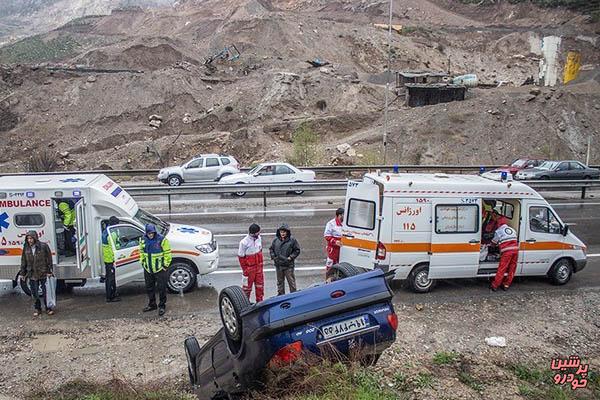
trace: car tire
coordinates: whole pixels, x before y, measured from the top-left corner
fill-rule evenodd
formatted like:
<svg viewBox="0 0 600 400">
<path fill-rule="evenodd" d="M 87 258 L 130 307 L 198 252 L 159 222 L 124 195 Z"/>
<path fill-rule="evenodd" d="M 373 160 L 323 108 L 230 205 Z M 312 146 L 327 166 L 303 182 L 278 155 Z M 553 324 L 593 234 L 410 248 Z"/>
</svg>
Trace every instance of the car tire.
<svg viewBox="0 0 600 400">
<path fill-rule="evenodd" d="M 591 176 L 587 175 L 582 179 L 586 180 L 590 180 L 593 178 Z"/>
<path fill-rule="evenodd" d="M 183 179 L 178 175 L 170 175 L 167 180 L 168 185 L 171 186 L 179 186 L 183 183 Z"/>
<path fill-rule="evenodd" d="M 541 175 L 540 180 L 549 180 L 549 176 L 542 176 Z"/>
<path fill-rule="evenodd" d="M 360 267 L 355 266 L 349 263 L 343 262 L 334 265 L 327 271 L 326 276 L 328 282 L 331 282 L 354 276 L 358 275 L 362 273 L 366 272 L 366 270 Z"/>
<path fill-rule="evenodd" d="M 196 366 L 196 359 L 200 352 L 200 347 L 198 342 L 196 338 L 192 336 L 185 339 L 184 344 L 187 362 L 188 370 L 189 377 L 191 385 L 195 385 L 197 383 Z"/>
<path fill-rule="evenodd" d="M 409 286 L 411 290 L 417 293 L 425 293 L 431 291 L 436 284 L 435 280 L 430 279 L 428 278 L 429 266 L 428 264 L 424 264 L 416 267 L 412 270 L 407 279 Z"/>
<path fill-rule="evenodd" d="M 243 329 L 241 315 L 242 311 L 251 305 L 249 300 L 239 286 L 231 286 L 223 289 L 219 295 L 219 312 L 226 336 L 235 343 L 241 342 Z"/>
<path fill-rule="evenodd" d="M 181 261 L 173 263 L 169 268 L 168 273 L 167 287 L 170 293 L 188 292 L 192 290 L 196 287 L 197 279 L 197 274 L 193 267 L 186 263 Z"/>
<path fill-rule="evenodd" d="M 298 195 L 302 195 L 304 192 L 304 190 L 296 190 L 298 191 L 293 191 L 294 194 Z M 293 183 L 304 183 L 301 181 L 296 181 Z"/>
<path fill-rule="evenodd" d="M 567 259 L 563 258 L 556 261 L 553 265 L 549 271 L 548 275 L 553 285 L 563 285 L 568 283 L 571 278 L 573 271 L 573 265 L 571 261 Z"/>
<path fill-rule="evenodd" d="M 246 192 L 244 191 L 240 191 L 238 192 L 234 192 L 233 194 L 238 197 L 242 197 L 245 196 Z M 240 182 L 236 183 L 236 185 L 244 185 L 244 183 L 243 182 Z"/>
</svg>

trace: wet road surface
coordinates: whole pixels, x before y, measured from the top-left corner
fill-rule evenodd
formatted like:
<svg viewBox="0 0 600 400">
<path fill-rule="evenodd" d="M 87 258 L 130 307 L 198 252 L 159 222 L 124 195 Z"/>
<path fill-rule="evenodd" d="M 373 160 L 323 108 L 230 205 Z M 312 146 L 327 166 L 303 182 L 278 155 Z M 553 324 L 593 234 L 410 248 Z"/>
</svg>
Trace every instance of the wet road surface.
<svg viewBox="0 0 600 400">
<path fill-rule="evenodd" d="M 241 276 L 236 255 L 238 243 L 251 223 L 257 222 L 263 228 L 263 245 L 265 249 L 265 296 L 276 295 L 275 274 L 268 258 L 268 248 L 280 223 L 285 222 L 289 224 L 302 249 L 297 265 L 298 287 L 303 288 L 323 279 L 325 256 L 322 236 L 325 223 L 332 217 L 336 208 L 343 205 L 343 196 L 328 196 L 303 199 L 298 196 L 290 197 L 274 199 L 273 207 L 264 211 L 254 204 L 262 199 L 215 199 L 215 205 L 202 208 L 188 202 L 181 202 L 172 216 L 162 216 L 168 221 L 202 226 L 211 230 L 219 241 L 221 259 L 219 270 L 215 273 L 199 278 L 199 288 L 185 295 L 169 295 L 168 312 L 180 315 L 204 313 L 217 314 L 216 304 L 218 292 L 226 286 L 241 284 Z M 583 201 L 574 199 L 550 200 L 562 220 L 570 224 L 572 231 L 588 245 L 588 265 L 584 270 L 574 275 L 569 284 L 559 287 L 553 286 L 544 278 L 517 278 L 510 292 L 489 292 L 486 279 L 468 279 L 441 281 L 431 294 L 415 294 L 402 287 L 401 282 L 394 285 L 397 302 L 450 302 L 489 296 L 510 296 L 511 291 L 528 292 L 553 290 L 564 291 L 583 290 L 600 287 L 600 201 L 593 199 Z M 154 312 L 149 315 L 141 313 L 146 301 L 143 283 L 133 283 L 119 289 L 122 298 L 121 302 L 108 304 L 104 302 L 104 286 L 96 282 L 91 282 L 86 287 L 74 289 L 72 293 L 59 294 L 59 311 L 54 318 L 82 320 L 127 317 L 155 318 Z M 30 300 L 18 288 L 14 290 L 6 286 L 0 287 L 0 318 L 30 318 Z M 162 211 L 151 204 L 147 204 L 152 211 Z"/>
</svg>

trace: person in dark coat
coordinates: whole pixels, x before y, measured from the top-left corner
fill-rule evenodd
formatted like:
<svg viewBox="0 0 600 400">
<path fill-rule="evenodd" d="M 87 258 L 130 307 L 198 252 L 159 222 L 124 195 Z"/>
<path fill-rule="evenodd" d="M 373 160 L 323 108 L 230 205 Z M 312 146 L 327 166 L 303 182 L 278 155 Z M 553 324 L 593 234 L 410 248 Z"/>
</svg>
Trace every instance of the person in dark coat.
<svg viewBox="0 0 600 400">
<path fill-rule="evenodd" d="M 53 271 L 52 253 L 49 247 L 46 243 L 40 242 L 36 231 L 29 231 L 26 235 L 21 260 L 21 266 L 19 276 L 19 280 L 28 279 L 31 293 L 34 300 L 34 316 L 38 316 L 41 312 L 41 300 L 39 294 L 40 286 L 42 290 L 45 309 L 49 315 L 53 315 L 54 311 L 46 306 L 46 279 L 52 275 Z"/>
<path fill-rule="evenodd" d="M 270 248 L 270 256 L 274 263 L 277 275 L 277 285 L 278 295 L 285 295 L 285 284 L 284 279 L 287 280 L 290 292 L 294 292 L 297 290 L 294 270 L 295 266 L 295 259 L 300 255 L 300 247 L 297 240 L 291 234 L 290 227 L 286 224 L 282 224 L 278 230 Z"/>
</svg>

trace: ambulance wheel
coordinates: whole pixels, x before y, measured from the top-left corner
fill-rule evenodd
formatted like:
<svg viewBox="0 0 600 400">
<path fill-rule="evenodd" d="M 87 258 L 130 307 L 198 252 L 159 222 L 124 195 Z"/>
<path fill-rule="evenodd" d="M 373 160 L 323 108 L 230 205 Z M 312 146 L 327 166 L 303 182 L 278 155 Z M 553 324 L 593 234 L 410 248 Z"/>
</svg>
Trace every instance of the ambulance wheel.
<svg viewBox="0 0 600 400">
<path fill-rule="evenodd" d="M 168 270 L 168 275 L 167 288 L 171 293 L 188 292 L 195 288 L 197 281 L 197 274 L 193 267 L 186 263 L 179 261 L 172 264 Z"/>
<path fill-rule="evenodd" d="M 407 280 L 410 287 L 414 292 L 419 293 L 425 293 L 430 291 L 435 285 L 435 281 L 429 278 L 429 264 L 424 264 L 418 266 L 413 269 L 409 275 Z"/>
<path fill-rule="evenodd" d="M 197 383 L 196 364 L 196 359 L 200 352 L 200 347 L 196 338 L 192 336 L 185 339 L 184 344 L 187 362 L 188 367 L 188 371 L 191 385 L 195 385 Z"/>
<path fill-rule="evenodd" d="M 167 180 L 169 186 L 180 186 L 183 182 L 182 178 L 180 176 L 176 175 L 170 175 Z"/>
<path fill-rule="evenodd" d="M 345 262 L 333 265 L 327 272 L 326 275 L 327 282 L 331 282 L 354 276 L 358 275 L 365 272 L 365 269 L 364 269 Z"/>
<path fill-rule="evenodd" d="M 563 285 L 570 281 L 573 271 L 573 266 L 571 262 L 567 259 L 563 258 L 555 262 L 551 268 L 548 274 L 552 284 L 557 285 Z"/>
<path fill-rule="evenodd" d="M 236 344 L 240 342 L 242 338 L 242 330 L 243 328 L 241 315 L 242 311 L 251 305 L 250 301 L 239 286 L 231 286 L 223 289 L 219 296 L 219 310 L 222 323 L 227 337 Z"/>
</svg>

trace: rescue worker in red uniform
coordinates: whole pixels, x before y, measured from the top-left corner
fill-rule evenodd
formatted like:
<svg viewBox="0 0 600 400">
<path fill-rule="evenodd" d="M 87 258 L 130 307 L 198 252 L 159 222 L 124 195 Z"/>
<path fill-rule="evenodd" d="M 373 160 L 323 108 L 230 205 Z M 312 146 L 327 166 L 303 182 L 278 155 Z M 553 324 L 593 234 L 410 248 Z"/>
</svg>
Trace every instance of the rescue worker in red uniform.
<svg viewBox="0 0 600 400">
<path fill-rule="evenodd" d="M 515 230 L 509 226 L 507 218 L 502 216 L 498 218 L 498 227 L 495 232 L 494 238 L 492 239 L 492 243 L 499 245 L 500 255 L 500 260 L 498 269 L 495 278 L 490 286 L 491 290 L 495 291 L 501 286 L 503 290 L 508 290 L 514 277 L 516 270 L 518 258 L 518 242 Z"/>
<path fill-rule="evenodd" d="M 242 289 L 249 299 L 254 285 L 255 291 L 256 302 L 262 301 L 264 296 L 264 281 L 263 264 L 262 243 L 260 235 L 260 227 L 256 223 L 249 226 L 249 233 L 240 241 L 238 253 L 238 258 L 243 274 Z"/>
<path fill-rule="evenodd" d="M 327 244 L 326 250 L 327 254 L 326 269 L 327 271 L 334 265 L 339 263 L 341 243 L 342 233 L 342 226 L 344 215 L 344 208 L 338 208 L 335 214 L 335 218 L 329 221 L 326 225 L 324 233 L 324 238 Z"/>
<path fill-rule="evenodd" d="M 491 243 L 498 225 L 497 224 L 498 214 L 494 212 L 494 208 L 497 203 L 493 200 L 484 200 L 483 203 L 484 208 L 482 226 L 482 244 L 489 244 Z"/>
</svg>

